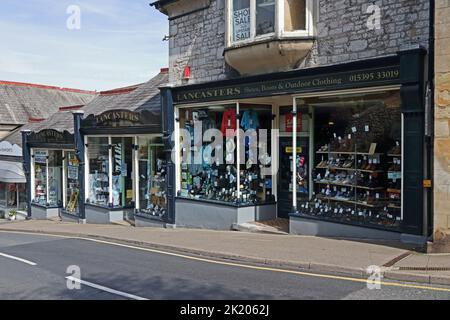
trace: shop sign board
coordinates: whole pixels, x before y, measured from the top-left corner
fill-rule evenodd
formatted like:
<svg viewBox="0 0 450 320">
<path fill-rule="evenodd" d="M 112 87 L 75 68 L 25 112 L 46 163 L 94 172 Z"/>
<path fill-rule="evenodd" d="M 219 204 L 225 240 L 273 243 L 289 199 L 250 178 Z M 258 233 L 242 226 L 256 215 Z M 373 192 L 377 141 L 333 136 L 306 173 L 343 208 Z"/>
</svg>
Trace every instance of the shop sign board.
<svg viewBox="0 0 450 320">
<path fill-rule="evenodd" d="M 0 155 L 7 156 L 22 157 L 22 148 L 19 146 L 15 144 L 11 144 L 11 143 L 7 141 L 3 141 L 1 142 L 0 143 Z"/>
<path fill-rule="evenodd" d="M 34 132 L 29 136 L 28 141 L 34 145 L 45 144 L 49 144 L 68 145 L 73 144 L 73 135 L 68 132 L 69 131 L 60 132 L 56 130 L 52 129 L 46 129 L 38 132 Z"/>
<path fill-rule="evenodd" d="M 212 88 L 204 87 L 196 89 L 190 89 L 186 87 L 175 88 L 173 97 L 176 104 L 218 100 L 237 99 L 255 97 L 298 93 L 319 90 L 328 90 L 378 85 L 397 84 L 400 82 L 400 68 L 397 64 L 396 66 L 382 67 L 378 68 L 312 76 L 295 77 L 287 79 L 274 80 L 254 82 Z"/>
<path fill-rule="evenodd" d="M 144 126 L 153 125 L 161 122 L 160 115 L 151 111 L 147 110 L 143 110 L 138 112 L 127 110 L 118 109 L 116 110 L 107 111 L 101 114 L 97 115 L 90 115 L 81 121 L 81 128 L 107 128 L 130 127 L 140 127 Z"/>
</svg>

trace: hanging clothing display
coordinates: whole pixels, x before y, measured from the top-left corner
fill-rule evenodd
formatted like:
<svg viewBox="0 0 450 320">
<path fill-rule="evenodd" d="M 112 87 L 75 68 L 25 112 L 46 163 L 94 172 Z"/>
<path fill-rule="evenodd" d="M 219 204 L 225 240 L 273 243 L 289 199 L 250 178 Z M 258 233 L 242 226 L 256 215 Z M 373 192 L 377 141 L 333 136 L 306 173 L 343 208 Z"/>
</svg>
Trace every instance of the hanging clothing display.
<svg viewBox="0 0 450 320">
<path fill-rule="evenodd" d="M 243 113 L 243 114 L 241 122 L 241 126 L 244 130 L 248 131 L 246 130 L 254 129 L 254 130 L 258 129 L 260 125 L 259 122 L 258 116 L 256 111 L 252 110 L 248 110 Z"/>
<path fill-rule="evenodd" d="M 233 134 L 230 136 L 234 136 L 234 133 L 236 129 L 236 111 L 233 109 L 226 109 L 223 114 L 222 120 L 221 131 L 224 136 L 227 136 L 227 130 L 233 130 Z"/>
</svg>

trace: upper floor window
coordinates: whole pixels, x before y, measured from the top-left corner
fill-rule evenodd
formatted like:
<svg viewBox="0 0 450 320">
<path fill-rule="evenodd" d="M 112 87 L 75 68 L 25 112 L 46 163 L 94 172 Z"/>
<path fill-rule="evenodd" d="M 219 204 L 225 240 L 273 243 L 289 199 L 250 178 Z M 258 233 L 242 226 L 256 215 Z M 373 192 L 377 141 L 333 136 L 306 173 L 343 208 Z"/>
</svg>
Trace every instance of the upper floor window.
<svg viewBox="0 0 450 320">
<path fill-rule="evenodd" d="M 268 38 L 272 36 L 276 36 L 280 38 L 287 37 L 301 37 L 312 36 L 314 33 L 314 26 L 313 22 L 314 14 L 314 0 L 227 0 L 228 32 L 227 45 L 244 42 L 250 42 L 254 40 Z"/>
</svg>

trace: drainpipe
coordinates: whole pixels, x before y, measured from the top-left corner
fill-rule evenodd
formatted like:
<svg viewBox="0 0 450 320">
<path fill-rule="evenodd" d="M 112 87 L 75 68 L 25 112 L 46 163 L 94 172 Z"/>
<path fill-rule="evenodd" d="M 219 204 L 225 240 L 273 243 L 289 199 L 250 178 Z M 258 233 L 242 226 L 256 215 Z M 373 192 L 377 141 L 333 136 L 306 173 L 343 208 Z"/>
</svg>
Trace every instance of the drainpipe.
<svg viewBox="0 0 450 320">
<path fill-rule="evenodd" d="M 429 180 L 434 181 L 434 102 L 434 92 L 435 84 L 434 86 L 435 72 L 435 1 L 430 1 L 430 16 L 429 37 L 428 60 L 428 82 L 426 95 L 427 97 L 429 106 L 427 111 L 428 113 L 428 120 L 426 133 L 427 155 L 428 161 L 427 171 Z M 428 197 L 426 221 L 425 225 L 426 227 L 425 231 L 427 236 L 432 237 L 434 228 L 434 194 L 433 189 L 428 189 Z"/>
</svg>

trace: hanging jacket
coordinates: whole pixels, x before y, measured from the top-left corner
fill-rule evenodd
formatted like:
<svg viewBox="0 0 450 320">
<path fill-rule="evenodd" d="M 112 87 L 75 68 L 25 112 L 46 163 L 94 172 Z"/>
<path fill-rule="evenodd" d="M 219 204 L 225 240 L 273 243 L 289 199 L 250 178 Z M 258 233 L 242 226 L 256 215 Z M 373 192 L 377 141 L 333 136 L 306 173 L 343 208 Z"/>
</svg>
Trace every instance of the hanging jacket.
<svg viewBox="0 0 450 320">
<path fill-rule="evenodd" d="M 236 113 L 234 109 L 226 109 L 223 114 L 222 120 L 221 131 L 224 136 L 227 136 L 227 130 L 233 130 L 233 134 L 230 136 L 232 136 L 236 135 L 234 133 L 236 129 Z"/>
<path fill-rule="evenodd" d="M 241 122 L 241 127 L 246 131 L 252 129 L 256 130 L 257 129 L 259 128 L 259 121 L 258 116 L 256 112 L 252 110 L 244 111 Z"/>
</svg>

